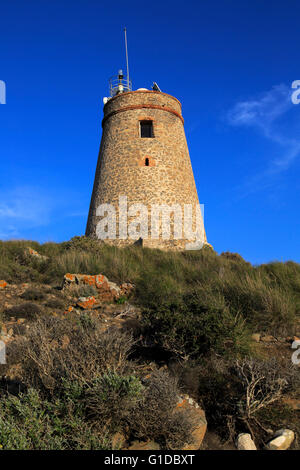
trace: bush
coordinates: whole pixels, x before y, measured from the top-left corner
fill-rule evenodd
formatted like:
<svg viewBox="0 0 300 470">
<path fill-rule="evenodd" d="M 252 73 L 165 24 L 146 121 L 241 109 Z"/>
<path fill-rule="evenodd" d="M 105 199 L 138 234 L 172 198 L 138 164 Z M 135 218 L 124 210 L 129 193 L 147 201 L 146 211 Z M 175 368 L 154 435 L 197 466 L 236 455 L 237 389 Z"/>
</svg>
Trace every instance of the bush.
<svg viewBox="0 0 300 470">
<path fill-rule="evenodd" d="M 19 305 L 12 307 L 8 309 L 4 310 L 4 317 L 7 318 L 13 317 L 18 318 L 24 318 L 30 320 L 35 320 L 41 315 L 42 311 L 41 307 L 33 303 L 29 302 L 26 303 L 23 303 Z"/>
<path fill-rule="evenodd" d="M 246 264 L 246 265 L 251 266 L 251 264 L 245 261 L 242 257 L 242 256 L 237 253 L 226 252 L 222 252 L 220 256 L 227 259 L 228 260 L 234 261 L 234 262 Z"/>
<path fill-rule="evenodd" d="M 4 384 L 0 404 L 0 443 L 5 448 L 101 449 L 111 447 L 107 434 L 119 429 L 130 439 L 152 439 L 160 443 L 162 449 L 177 449 L 189 441 L 195 424 L 191 413 L 175 411 L 180 390 L 176 379 L 165 372 L 155 372 L 142 381 L 134 371 L 143 370 L 143 364 L 135 364 L 130 360 L 146 349 L 154 360 L 154 352 L 176 359 L 177 363 L 173 368 L 180 377 L 180 385 L 192 396 L 203 402 L 208 421 L 223 437 L 236 436 L 237 432 L 254 431 L 260 444 L 266 439 L 266 428 L 277 425 L 276 416 L 281 416 L 279 422 L 285 425 L 288 414 L 283 410 L 279 399 L 286 383 L 290 391 L 299 388 L 299 381 L 289 367 L 249 358 L 251 352 L 250 337 L 251 332 L 264 332 L 276 336 L 295 335 L 300 308 L 300 265 L 292 262 L 283 263 L 275 262 L 255 267 L 234 253 L 222 253 L 221 257 L 209 249 L 187 252 L 166 252 L 135 247 L 120 249 L 83 237 L 76 237 L 69 242 L 40 244 L 22 241 L 0 242 L 0 278 L 12 283 L 29 282 L 60 285 L 66 272 L 93 274 L 102 273 L 116 283 L 131 282 L 136 286 L 131 302 L 138 313 L 142 310 L 142 318 L 127 318 L 122 325 L 125 332 L 113 329 L 103 331 L 103 324 L 87 312 L 62 318 L 53 318 L 43 315 L 42 307 L 27 302 L 0 313 L 4 317 L 24 317 L 36 320 L 23 335 L 7 345 L 8 362 L 5 371 L 15 363 L 25 392 L 16 397 L 4 396 Z M 42 300 L 43 294 L 53 294 L 57 291 L 44 289 L 41 295 L 38 288 L 30 288 L 21 297 L 27 300 Z M 60 291 L 58 299 L 44 300 L 46 309 L 63 309 L 68 302 Z M 47 262 L 37 261 L 23 254 L 28 245 L 49 258 Z M 85 287 L 73 291 L 74 295 L 87 296 L 95 294 L 94 288 Z M 299 423 L 294 419 L 292 429 L 299 433 Z M 139 349 L 134 347 L 132 332 L 139 343 Z"/>
<path fill-rule="evenodd" d="M 46 301 L 44 305 L 49 308 L 53 309 L 57 309 L 62 310 L 65 308 L 65 302 L 64 302 L 60 299 L 56 298 L 54 299 L 50 299 Z"/>
<path fill-rule="evenodd" d="M 121 423 L 128 419 L 131 411 L 136 405 L 137 401 L 141 399 L 141 395 L 143 390 L 143 386 L 138 378 L 132 375 L 128 376 L 122 376 L 114 372 L 110 371 L 104 374 L 98 379 L 96 379 L 86 392 L 86 403 L 88 416 L 92 417 L 95 420 L 100 420 L 102 422 L 108 423 L 111 430 L 117 430 Z"/>
<path fill-rule="evenodd" d="M 92 429 L 90 425 L 85 421 L 80 409 L 68 406 L 58 399 L 53 403 L 41 399 L 37 390 L 30 389 L 27 393 L 21 394 L 17 397 L 11 396 L 4 398 L 0 401 L 0 438 L 1 448 L 5 450 L 90 450 L 98 450 L 109 449 L 111 446 L 110 441 L 103 430 Z"/>
<path fill-rule="evenodd" d="M 109 279 L 119 283 L 129 281 L 137 285 L 133 300 L 145 309 L 145 321 L 149 320 L 148 311 L 154 321 L 164 312 L 176 313 L 180 318 L 188 309 L 182 306 L 190 296 L 200 298 L 198 310 L 210 311 L 208 316 L 215 323 L 214 316 L 223 318 L 225 323 L 241 330 L 243 322 L 246 330 L 254 332 L 261 331 L 277 336 L 291 335 L 295 334 L 297 317 L 300 313 L 300 265 L 292 262 L 282 263 L 276 262 L 254 267 L 242 259 L 238 254 L 226 252 L 219 256 L 211 250 L 203 250 L 191 252 L 166 252 L 135 247 L 120 249 L 103 244 L 85 237 L 76 237 L 68 243 L 39 245 L 33 242 L 0 242 L 0 277 L 8 280 L 32 280 L 36 278 L 53 283 L 61 282 L 65 272 L 76 272 L 90 274 L 104 273 Z M 24 250 L 29 244 L 41 253 L 50 257 L 50 261 L 44 265 L 23 257 Z M 190 305 L 188 315 L 197 327 L 195 308 Z M 79 295 L 95 294 L 94 290 L 84 290 Z M 170 327 L 174 327 L 169 319 Z M 3 269 L 1 276 L 1 265 Z"/>
<path fill-rule="evenodd" d="M 137 246 L 119 249 L 86 237 L 76 237 L 71 240 L 60 244 L 48 243 L 41 245 L 35 242 L 22 241 L 0 242 L 0 277 L 10 282 L 26 281 L 56 283 L 61 283 L 65 273 L 105 274 L 110 280 L 120 283 L 129 281 L 136 285 L 134 300 L 144 308 L 154 310 L 162 304 L 166 305 L 182 303 L 184 298 L 197 291 L 202 295 L 207 291 L 223 301 L 232 317 L 241 316 L 252 331 L 260 330 L 273 335 L 295 335 L 296 318 L 300 313 L 300 265 L 291 261 L 284 263 L 275 262 L 255 267 L 243 260 L 239 254 L 226 252 L 219 255 L 209 249 L 188 252 L 166 252 L 148 249 Z M 45 264 L 24 256 L 24 250 L 28 245 L 50 258 Z"/>
<path fill-rule="evenodd" d="M 253 359 L 243 359 L 245 360 L 235 362 L 233 368 L 235 374 L 239 377 L 243 391 L 244 397 L 239 404 L 239 412 L 241 416 L 248 424 L 262 408 L 266 408 L 273 403 L 277 401 L 282 397 L 283 393 L 289 386 L 289 381 L 290 377 L 288 372 L 283 372 L 278 366 L 277 361 L 273 359 L 265 362 L 258 361 Z"/>
<path fill-rule="evenodd" d="M 221 296 L 202 290 L 183 298 L 182 303 L 172 304 L 163 304 L 143 311 L 145 332 L 155 343 L 181 357 L 198 357 L 211 351 L 228 355 L 244 355 L 250 352 L 250 336 L 242 316 L 232 314 Z"/>
<path fill-rule="evenodd" d="M 73 295 L 75 297 L 87 297 L 92 296 L 96 297 L 98 294 L 98 293 L 97 289 L 93 286 L 85 285 L 87 286 L 75 286 L 69 289 L 69 293 Z"/>
<path fill-rule="evenodd" d="M 92 316 L 90 312 L 86 311 L 82 311 L 84 312 L 81 312 L 77 320 L 77 323 L 81 329 L 86 330 L 96 329 L 97 327 L 97 320 Z"/>
<path fill-rule="evenodd" d="M 267 423 L 263 416 L 268 414 L 279 401 L 286 390 L 293 391 L 299 390 L 299 374 L 297 368 L 288 362 L 282 364 L 276 358 L 265 361 L 260 359 L 248 358 L 241 360 L 226 360 L 214 355 L 204 360 L 195 368 L 192 382 L 189 374 L 186 380 L 185 369 L 181 373 L 181 381 L 186 387 L 191 383 L 198 384 L 198 401 L 202 402 L 206 413 L 207 420 L 220 436 L 225 439 L 234 438 L 241 432 L 249 432 L 257 437 L 258 442 L 262 443 L 269 436 L 266 431 Z"/>
<path fill-rule="evenodd" d="M 137 406 L 133 409 L 128 418 L 129 425 L 133 438 L 140 439 L 149 439 L 154 441 L 160 443 L 162 449 L 181 449 L 184 444 L 191 443 L 192 433 L 195 428 L 195 420 L 191 411 L 183 409 L 176 410 L 179 394 L 177 380 L 166 372 L 162 371 L 157 371 L 150 376 L 145 382 L 145 387 L 142 399 L 138 401 Z"/>
<path fill-rule="evenodd" d="M 63 380 L 75 381 L 82 385 L 90 383 L 95 379 L 110 370 L 123 374 L 130 366 L 127 357 L 133 345 L 133 341 L 130 335 L 113 330 L 103 332 L 99 323 L 91 324 L 85 321 L 73 322 L 68 319 L 64 319 L 53 317 L 43 317 L 38 319 L 17 343 L 8 348 L 8 361 L 21 364 L 22 375 L 21 379 L 27 386 L 40 390 L 43 395 L 47 396 L 59 393 Z"/>
<path fill-rule="evenodd" d="M 29 288 L 31 289 L 27 289 L 20 297 L 23 299 L 28 300 L 36 300 L 34 301 L 42 300 L 45 298 L 45 294 L 41 289 L 33 288 Z"/>
</svg>

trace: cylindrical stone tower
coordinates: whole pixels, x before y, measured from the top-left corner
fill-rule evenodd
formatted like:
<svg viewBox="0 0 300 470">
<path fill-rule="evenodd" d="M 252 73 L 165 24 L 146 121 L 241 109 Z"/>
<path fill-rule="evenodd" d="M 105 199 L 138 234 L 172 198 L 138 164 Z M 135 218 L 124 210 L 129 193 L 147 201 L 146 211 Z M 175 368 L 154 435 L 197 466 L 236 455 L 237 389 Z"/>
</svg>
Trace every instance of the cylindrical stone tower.
<svg viewBox="0 0 300 470">
<path fill-rule="evenodd" d="M 196 222 L 196 208 L 200 208 L 186 140 L 180 102 L 174 97 L 163 92 L 140 89 L 136 91 L 121 92 L 110 98 L 104 106 L 103 131 L 88 219 L 85 235 L 103 239 L 99 234 L 99 224 L 105 213 L 98 208 L 104 204 L 112 204 L 115 210 L 115 218 L 116 236 L 110 237 L 105 241 L 114 245 L 121 246 L 132 244 L 138 239 L 144 246 L 165 249 L 186 249 L 189 242 L 206 243 L 206 238 L 202 216 L 199 210 Z M 136 214 L 147 219 L 148 228 L 132 237 L 132 221 L 136 220 Z M 152 212 L 157 205 L 164 208 L 161 213 L 158 232 L 153 229 Z M 174 207 L 182 217 L 182 231 L 174 229 L 178 220 L 175 215 Z M 145 209 L 136 213 L 130 206 L 134 204 L 143 204 L 148 211 L 145 216 Z M 169 218 L 171 222 L 170 236 L 164 232 L 163 224 Z M 127 205 L 128 213 L 124 215 L 124 206 L 120 215 L 120 195 Z M 184 227 L 190 223 L 193 234 Z M 192 207 L 192 213 L 186 206 Z"/>
</svg>

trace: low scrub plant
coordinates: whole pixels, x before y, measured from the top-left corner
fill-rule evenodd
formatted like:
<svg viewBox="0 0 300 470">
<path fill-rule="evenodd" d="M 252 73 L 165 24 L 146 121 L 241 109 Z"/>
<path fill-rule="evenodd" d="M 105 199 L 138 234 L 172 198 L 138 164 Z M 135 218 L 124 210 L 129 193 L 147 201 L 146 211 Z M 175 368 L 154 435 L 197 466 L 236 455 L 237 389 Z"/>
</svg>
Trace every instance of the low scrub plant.
<svg viewBox="0 0 300 470">
<path fill-rule="evenodd" d="M 17 397 L 11 395 L 0 400 L 0 445 L 2 450 L 105 450 L 111 447 L 110 440 L 106 433 L 101 429 L 92 428 L 89 423 L 85 420 L 82 410 L 70 405 L 70 400 L 69 402 L 58 399 L 54 402 L 50 402 L 41 398 L 37 390 L 29 389 L 27 393 L 22 393 Z"/>
</svg>

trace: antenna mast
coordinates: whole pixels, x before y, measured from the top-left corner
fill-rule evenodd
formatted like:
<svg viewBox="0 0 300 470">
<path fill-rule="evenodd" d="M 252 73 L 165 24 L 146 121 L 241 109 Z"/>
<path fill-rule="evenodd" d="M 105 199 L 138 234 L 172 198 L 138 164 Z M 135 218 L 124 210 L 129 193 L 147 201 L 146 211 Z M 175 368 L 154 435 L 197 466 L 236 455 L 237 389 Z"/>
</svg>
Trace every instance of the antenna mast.
<svg viewBox="0 0 300 470">
<path fill-rule="evenodd" d="M 127 74 L 127 82 L 128 90 L 130 90 L 130 84 L 129 73 L 128 56 L 127 39 L 127 35 L 126 26 L 124 29 L 125 41 L 126 57 Z"/>
</svg>

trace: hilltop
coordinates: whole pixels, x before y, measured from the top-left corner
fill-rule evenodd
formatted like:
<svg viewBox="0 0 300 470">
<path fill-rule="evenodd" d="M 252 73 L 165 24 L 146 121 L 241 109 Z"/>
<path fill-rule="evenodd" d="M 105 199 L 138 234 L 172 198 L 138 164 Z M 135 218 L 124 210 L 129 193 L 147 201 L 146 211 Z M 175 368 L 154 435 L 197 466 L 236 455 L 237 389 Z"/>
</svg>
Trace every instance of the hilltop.
<svg viewBox="0 0 300 470">
<path fill-rule="evenodd" d="M 198 251 L 170 252 L 148 249 L 137 246 L 121 249 L 108 246 L 84 237 L 76 237 L 68 242 L 39 244 L 33 241 L 16 241 L 0 242 L 0 308 L 1 339 L 6 344 L 7 364 L 0 366 L 1 381 L 0 396 L 0 446 L 11 449 L 78 449 L 151 448 L 171 449 L 194 448 L 211 449 L 233 448 L 238 433 L 251 433 L 258 448 L 263 448 L 276 430 L 290 428 L 298 437 L 300 430 L 299 366 L 293 364 L 291 344 L 300 336 L 300 265 L 291 261 L 253 266 L 237 254 L 228 252 L 219 255 L 208 247 Z M 299 448 L 298 438 L 294 440 L 293 448 Z"/>
</svg>

